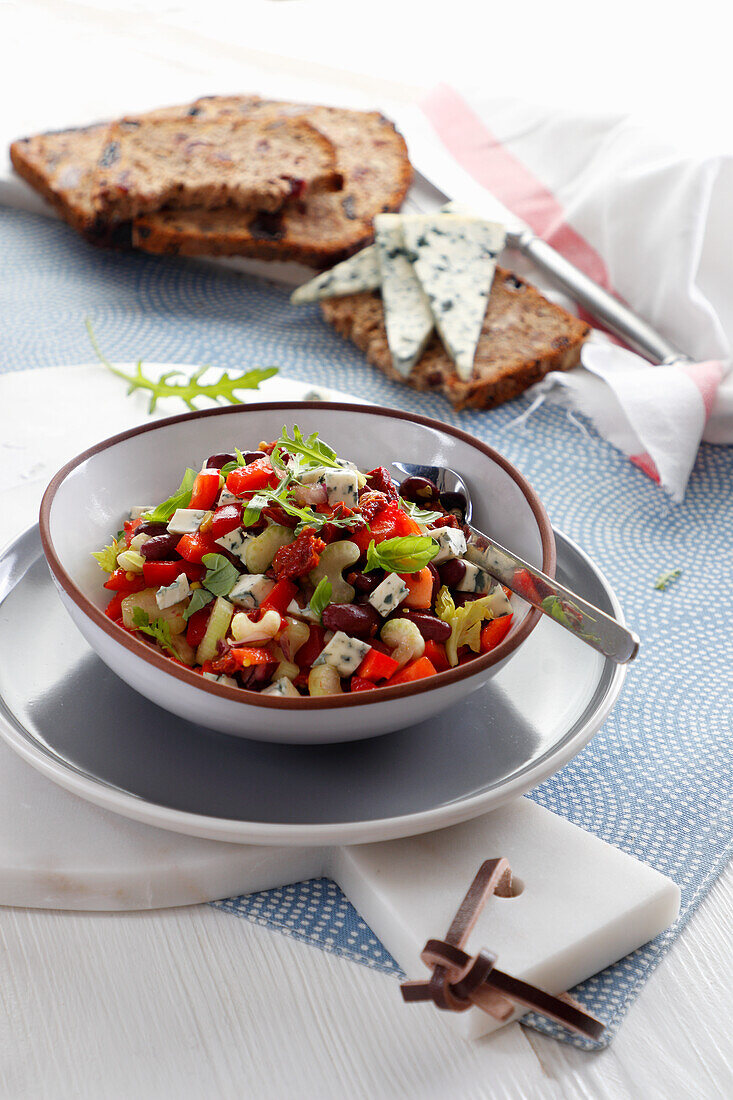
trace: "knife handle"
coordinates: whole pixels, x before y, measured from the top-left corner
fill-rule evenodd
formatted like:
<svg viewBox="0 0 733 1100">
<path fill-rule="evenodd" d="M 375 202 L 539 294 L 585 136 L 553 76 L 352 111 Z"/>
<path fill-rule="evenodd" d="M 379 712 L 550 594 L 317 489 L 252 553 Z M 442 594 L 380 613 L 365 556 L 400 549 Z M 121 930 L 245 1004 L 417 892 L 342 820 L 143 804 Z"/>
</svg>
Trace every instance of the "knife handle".
<svg viewBox="0 0 733 1100">
<path fill-rule="evenodd" d="M 608 329 L 645 357 L 663 366 L 674 361 L 691 361 L 683 353 L 619 300 L 602 288 L 530 230 L 508 234 L 507 243 L 516 248 L 534 264 L 544 275 Z"/>
</svg>

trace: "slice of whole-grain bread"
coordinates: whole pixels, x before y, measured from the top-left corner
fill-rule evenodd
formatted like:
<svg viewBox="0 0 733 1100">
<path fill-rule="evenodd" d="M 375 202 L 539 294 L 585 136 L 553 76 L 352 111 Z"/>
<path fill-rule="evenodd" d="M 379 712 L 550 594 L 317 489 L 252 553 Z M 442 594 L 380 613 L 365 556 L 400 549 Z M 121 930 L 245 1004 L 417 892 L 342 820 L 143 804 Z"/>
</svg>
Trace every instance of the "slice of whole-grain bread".
<svg viewBox="0 0 733 1100">
<path fill-rule="evenodd" d="M 490 408 L 517 396 L 552 370 L 568 370 L 578 364 L 582 345 L 590 330 L 588 325 L 542 296 L 535 288 L 505 269 L 497 267 L 474 363 L 474 375 L 465 382 L 460 377 L 436 334 L 407 379 L 402 379 L 393 366 L 387 340 L 382 304 L 378 291 L 324 300 L 320 304 L 324 316 L 337 330 L 365 353 L 368 360 L 395 381 L 405 381 L 418 390 L 442 393 L 457 408 Z"/>
<path fill-rule="evenodd" d="M 133 244 L 144 251 L 188 255 L 239 255 L 265 259 L 295 260 L 314 267 L 327 267 L 365 246 L 373 240 L 373 218 L 377 213 L 398 210 L 411 183 L 412 171 L 404 141 L 391 122 L 378 113 L 262 100 L 254 103 L 251 98 L 215 97 L 195 101 L 203 116 L 232 113 L 271 118 L 296 114 L 307 119 L 334 144 L 344 185 L 340 193 L 310 195 L 301 203 L 291 203 L 276 215 L 259 214 L 240 217 L 229 210 L 162 211 L 136 219 L 133 226 Z"/>
<path fill-rule="evenodd" d="M 135 222 L 115 224 L 100 214 L 92 201 L 95 167 L 104 147 L 108 124 L 38 135 L 13 142 L 10 155 L 16 171 L 52 203 L 64 219 L 96 245 L 135 246 L 148 252 L 193 255 L 240 255 L 268 259 L 296 260 L 315 267 L 327 267 L 372 241 L 374 214 L 399 209 L 413 177 L 404 141 L 391 122 L 377 113 L 264 100 L 256 96 L 207 97 L 189 105 L 162 109 L 138 117 L 149 119 L 243 116 L 259 118 L 304 117 L 336 146 L 337 166 L 344 180 L 340 193 L 312 195 L 303 202 L 291 203 L 281 214 L 238 214 L 228 210 L 163 211 L 138 217 Z"/>
<path fill-rule="evenodd" d="M 91 201 L 102 216 L 114 221 L 123 221 L 164 207 L 189 208 L 235 207 L 242 210 L 273 212 L 279 210 L 288 200 L 319 192 L 340 190 L 342 180 L 336 166 L 336 153 L 333 143 L 303 117 L 257 118 L 241 114 L 206 117 L 200 114 L 182 119 L 127 119 L 110 125 L 98 162 Z"/>
</svg>

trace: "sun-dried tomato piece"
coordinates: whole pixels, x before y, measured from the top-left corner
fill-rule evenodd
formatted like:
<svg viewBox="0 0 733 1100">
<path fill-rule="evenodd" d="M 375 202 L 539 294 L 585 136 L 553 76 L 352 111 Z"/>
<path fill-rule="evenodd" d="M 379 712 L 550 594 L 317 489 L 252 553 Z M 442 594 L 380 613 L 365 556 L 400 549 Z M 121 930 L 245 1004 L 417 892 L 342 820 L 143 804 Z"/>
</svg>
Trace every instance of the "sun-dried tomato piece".
<svg viewBox="0 0 733 1100">
<path fill-rule="evenodd" d="M 367 523 L 371 522 L 379 512 L 389 505 L 390 501 L 386 494 L 380 491 L 372 490 L 368 490 L 362 494 L 359 500 L 359 508 L 363 517 Z"/>
<path fill-rule="evenodd" d="M 277 552 L 273 561 L 273 568 L 279 580 L 290 579 L 307 575 L 318 563 L 320 555 L 326 545 L 322 539 L 316 536 L 313 528 L 305 528 L 297 537 L 294 542 L 280 548 Z"/>
<path fill-rule="evenodd" d="M 381 466 L 367 473 L 367 485 L 369 489 L 384 493 L 390 501 L 397 501 L 399 495 L 398 490 L 391 476 L 385 467 Z"/>
<path fill-rule="evenodd" d="M 446 514 L 431 522 L 431 528 L 453 528 L 460 529 L 461 525 L 455 516 L 450 513 L 446 513 Z"/>
</svg>

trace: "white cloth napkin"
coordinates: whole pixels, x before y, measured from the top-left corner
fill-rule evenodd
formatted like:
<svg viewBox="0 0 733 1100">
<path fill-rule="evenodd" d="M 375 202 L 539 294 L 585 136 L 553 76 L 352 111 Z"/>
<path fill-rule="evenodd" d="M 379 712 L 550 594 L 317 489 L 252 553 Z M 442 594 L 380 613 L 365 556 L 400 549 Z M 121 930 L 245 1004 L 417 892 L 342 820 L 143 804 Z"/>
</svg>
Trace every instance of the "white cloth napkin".
<svg viewBox="0 0 733 1100">
<path fill-rule="evenodd" d="M 733 443 L 733 377 L 730 367 L 733 321 L 733 160 L 720 156 L 697 161 L 664 146 L 627 119 L 563 113 L 518 101 L 469 98 L 441 85 L 420 104 L 428 122 L 406 126 L 416 166 L 452 199 L 466 202 L 490 216 L 526 224 L 605 288 L 615 292 L 695 362 L 684 366 L 656 367 L 597 331 L 583 350 L 582 367 L 567 373 L 553 372 L 530 393 L 547 400 L 561 401 L 589 417 L 600 432 L 668 491 L 674 501 L 682 501 L 701 438 L 714 443 Z"/>
</svg>

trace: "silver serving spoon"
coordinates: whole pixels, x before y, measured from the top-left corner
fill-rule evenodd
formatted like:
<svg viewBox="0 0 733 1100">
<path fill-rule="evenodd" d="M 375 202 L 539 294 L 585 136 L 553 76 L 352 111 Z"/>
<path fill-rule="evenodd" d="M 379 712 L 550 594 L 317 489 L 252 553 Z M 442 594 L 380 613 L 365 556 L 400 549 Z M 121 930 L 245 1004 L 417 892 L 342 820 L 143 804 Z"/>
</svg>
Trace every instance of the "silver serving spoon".
<svg viewBox="0 0 733 1100">
<path fill-rule="evenodd" d="M 460 507 L 470 532 L 466 557 L 527 602 L 554 620 L 585 643 L 616 663 L 625 663 L 637 656 L 640 638 L 620 623 L 526 561 L 508 550 L 471 525 L 472 503 L 469 491 L 461 476 L 450 468 L 394 462 L 393 466 L 408 477 L 426 478 L 436 484 L 446 507 L 450 510 L 454 507 Z M 429 501 L 423 506 L 429 509 Z"/>
</svg>

